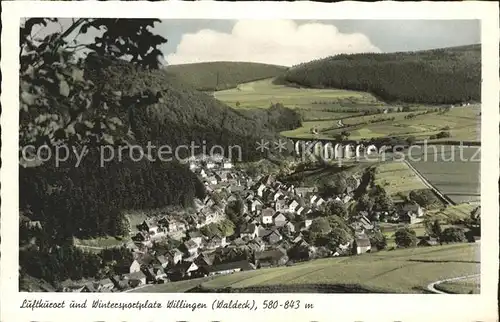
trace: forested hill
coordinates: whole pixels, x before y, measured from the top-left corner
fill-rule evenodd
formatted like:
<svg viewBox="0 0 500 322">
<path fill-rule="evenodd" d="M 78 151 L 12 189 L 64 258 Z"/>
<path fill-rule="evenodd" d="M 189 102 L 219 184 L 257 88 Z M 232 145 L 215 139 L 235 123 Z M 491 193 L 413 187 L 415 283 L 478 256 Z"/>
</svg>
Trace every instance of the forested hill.
<svg viewBox="0 0 500 322">
<path fill-rule="evenodd" d="M 122 61 L 109 62 L 93 58 L 89 63 L 87 72 L 95 83 L 102 82 L 105 87 L 132 95 L 138 94 L 145 90 L 161 93 L 162 97 L 162 102 L 145 107 L 133 109 L 133 117 L 129 118 L 124 115 L 124 121 L 131 119 L 133 123 L 131 127 L 138 142 L 145 145 L 148 141 L 175 146 L 188 144 L 192 141 L 199 145 L 204 142 L 207 147 L 218 145 L 225 147 L 233 145 L 241 146 L 244 160 L 262 157 L 255 150 L 255 142 L 263 138 L 269 138 L 275 136 L 278 132 L 284 130 L 282 124 L 287 124 L 286 128 L 292 129 L 300 125 L 300 118 L 298 114 L 286 108 L 281 108 L 264 111 L 257 110 L 249 113 L 244 113 L 231 108 L 209 95 L 196 91 L 191 84 L 187 84 L 161 70 L 149 71 L 140 71 L 132 65 Z"/>
<path fill-rule="evenodd" d="M 90 143 L 91 148 L 79 166 L 75 167 L 74 155 L 57 167 L 50 161 L 39 166 L 26 168 L 20 166 L 20 209 L 29 213 L 29 219 L 41 221 L 43 229 L 38 239 L 42 250 L 71 241 L 73 236 L 88 237 L 110 235 L 121 235 L 129 229 L 123 220 L 122 209 L 152 209 L 172 205 L 186 206 L 191 204 L 194 197 L 203 197 L 205 192 L 203 185 L 187 167 L 176 162 L 164 162 L 159 160 L 152 162 L 143 157 L 140 162 L 127 157 L 128 150 L 121 161 L 117 156 L 101 167 L 99 151 L 93 147 L 99 147 L 99 143 Z M 143 105 L 125 104 L 121 106 L 118 115 L 121 123 L 132 130 L 133 137 L 127 141 L 141 146 L 145 151 L 149 141 L 154 146 L 168 145 L 174 151 L 178 145 L 190 146 L 192 141 L 199 146 L 204 143 L 208 151 L 213 144 L 226 148 L 230 145 L 240 145 L 244 160 L 260 157 L 255 148 L 255 141 L 276 135 L 273 127 L 277 124 L 288 124 L 292 126 L 301 126 L 297 115 L 281 107 L 259 113 L 257 122 L 251 115 L 244 115 L 224 105 L 210 96 L 171 80 L 164 71 L 140 71 L 133 65 L 123 61 L 93 56 L 87 62 L 86 76 L 98 87 L 103 86 L 103 93 L 114 92 L 126 97 L 133 97 L 147 90 L 161 94 L 163 102 Z M 20 229 L 20 243 L 26 242 L 31 235 Z M 83 143 L 79 142 L 67 143 L 81 152 Z M 22 117 L 21 122 L 29 121 Z"/>
<path fill-rule="evenodd" d="M 277 83 L 289 83 L 306 87 L 321 88 L 336 88 L 371 92 L 383 100 L 391 102 L 399 102 L 437 104 L 452 104 L 473 101 L 480 102 L 481 80 L 481 45 L 464 46 L 413 52 L 385 53 L 379 54 L 371 53 L 347 55 L 339 55 L 309 62 L 291 68 L 276 80 Z"/>
<path fill-rule="evenodd" d="M 222 90 L 235 87 L 240 84 L 257 80 L 275 77 L 286 71 L 287 67 L 274 65 L 248 62 L 208 62 L 204 63 L 199 63 L 175 65 L 168 66 L 166 69 L 168 73 L 174 76 L 183 82 L 189 84 L 202 91 L 209 91 Z"/>
</svg>

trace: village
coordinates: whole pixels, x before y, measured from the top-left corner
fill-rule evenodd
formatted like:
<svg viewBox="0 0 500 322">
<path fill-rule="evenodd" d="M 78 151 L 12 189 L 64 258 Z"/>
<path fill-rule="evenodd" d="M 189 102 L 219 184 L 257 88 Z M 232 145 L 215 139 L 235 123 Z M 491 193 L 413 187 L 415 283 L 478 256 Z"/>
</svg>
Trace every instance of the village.
<svg viewBox="0 0 500 322">
<path fill-rule="evenodd" d="M 315 214 L 330 202 L 346 204 L 352 199 L 355 187 L 359 185 L 359 179 L 342 194 L 323 199 L 318 193 L 317 187 L 295 186 L 281 182 L 271 175 L 262 175 L 252 178 L 223 157 L 192 157 L 189 161 L 189 167 L 205 185 L 207 195 L 203 200 L 195 199 L 195 205 L 191 211 L 166 213 L 150 216 L 135 227 L 130 227 L 131 241 L 124 246 L 133 253 L 133 261 L 125 268 L 126 273 L 110 277 L 100 281 L 77 284 L 70 282 L 62 284 L 61 292 L 123 292 L 153 284 L 183 280 L 293 264 L 295 262 L 325 257 L 359 255 L 377 249 L 370 242 L 368 233 L 379 230 L 376 219 L 380 216 L 362 211 L 348 224 L 354 233 L 353 239 L 332 249 L 311 245 L 303 238 L 313 223 Z M 408 204 L 391 214 L 385 214 L 386 220 L 410 224 L 422 222 L 425 210 L 416 204 Z M 237 227 L 228 218 L 228 207 L 239 208 L 240 216 Z M 436 244 L 435 240 L 422 240 L 427 245 Z"/>
</svg>

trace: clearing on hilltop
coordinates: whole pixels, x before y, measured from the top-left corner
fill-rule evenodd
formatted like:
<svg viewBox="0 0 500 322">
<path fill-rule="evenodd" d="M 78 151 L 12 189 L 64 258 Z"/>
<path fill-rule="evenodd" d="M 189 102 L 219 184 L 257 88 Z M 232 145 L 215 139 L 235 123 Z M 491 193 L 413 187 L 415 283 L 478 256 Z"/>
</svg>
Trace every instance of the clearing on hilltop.
<svg viewBox="0 0 500 322">
<path fill-rule="evenodd" d="M 236 88 L 239 84 L 262 79 L 271 78 L 279 75 L 286 71 L 287 67 L 274 65 L 248 62 L 206 62 L 204 63 L 199 63 L 172 65 L 166 67 L 167 72 L 175 76 L 185 83 L 191 85 L 198 90 L 205 91 L 213 91 L 231 88 Z"/>
</svg>

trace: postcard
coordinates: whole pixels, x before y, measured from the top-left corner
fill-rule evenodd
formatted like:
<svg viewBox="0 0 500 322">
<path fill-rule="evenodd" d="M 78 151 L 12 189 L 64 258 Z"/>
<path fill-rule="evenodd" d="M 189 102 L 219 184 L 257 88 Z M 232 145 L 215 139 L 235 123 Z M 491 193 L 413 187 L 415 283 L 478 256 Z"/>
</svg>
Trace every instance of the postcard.
<svg viewBox="0 0 500 322">
<path fill-rule="evenodd" d="M 1 279 L 1 321 L 199 321 L 270 320 L 317 321 L 420 320 L 497 321 L 499 178 L 499 5 L 485 2 L 443 3 L 348 2 L 331 4 L 308 2 L 27 2 L 6 2 L 2 14 L 2 56 Z"/>
</svg>

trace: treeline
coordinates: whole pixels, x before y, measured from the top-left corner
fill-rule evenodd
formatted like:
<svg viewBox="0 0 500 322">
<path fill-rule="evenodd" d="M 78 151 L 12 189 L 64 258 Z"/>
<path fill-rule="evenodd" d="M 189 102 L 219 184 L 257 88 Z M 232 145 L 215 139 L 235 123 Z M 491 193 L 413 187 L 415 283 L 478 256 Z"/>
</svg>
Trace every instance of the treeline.
<svg viewBox="0 0 500 322">
<path fill-rule="evenodd" d="M 52 237 L 59 244 L 69 240 L 74 236 L 81 238 L 109 235 L 118 236 L 126 234 L 128 230 L 128 224 L 123 221 L 122 209 L 138 209 L 159 208 L 168 205 L 191 205 L 193 198 L 204 196 L 204 186 L 186 166 L 173 162 L 152 162 L 148 160 L 136 161 L 132 160 L 125 154 L 121 161 L 116 158 L 100 167 L 98 150 L 91 150 L 79 166 L 75 167 L 76 159 L 69 159 L 58 167 L 46 163 L 38 167 L 20 169 L 19 183 L 20 187 L 20 209 L 31 209 L 33 213 L 32 220 L 39 220 L 42 224 L 46 234 Z"/>
<path fill-rule="evenodd" d="M 293 111 L 282 106 L 272 109 L 263 115 L 262 111 L 254 110 L 243 112 L 231 108 L 210 96 L 194 90 L 192 86 L 174 79 L 164 71 L 142 71 L 123 61 L 116 61 L 106 68 L 102 68 L 110 63 L 94 59 L 87 70 L 93 81 L 101 83 L 107 88 L 117 91 L 125 92 L 129 95 L 148 90 L 160 93 L 163 97 L 163 102 L 146 107 L 133 109 L 133 124 L 130 124 L 136 139 L 140 144 L 145 144 L 149 141 L 159 144 L 168 144 L 174 147 L 181 145 L 188 145 L 192 142 L 199 146 L 203 145 L 207 147 L 208 152 L 213 145 L 225 147 L 237 145 L 241 148 L 243 160 L 256 160 L 262 156 L 255 150 L 255 142 L 263 138 L 274 138 L 279 131 L 295 128 L 300 125 L 300 116 Z"/>
<path fill-rule="evenodd" d="M 305 87 L 320 88 L 337 88 L 360 91 L 367 91 L 386 101 L 399 102 L 437 104 L 450 104 L 474 101 L 480 101 L 481 81 L 481 45 L 459 47 L 415 52 L 405 52 L 384 54 L 366 53 L 368 54 L 339 55 L 298 65 L 290 69 L 276 80 L 277 83 L 298 84 Z"/>
<path fill-rule="evenodd" d="M 285 107 L 282 103 L 277 103 L 272 105 L 267 109 L 244 109 L 240 110 L 242 114 L 248 116 L 254 120 L 258 123 L 262 124 L 266 124 L 275 131 L 278 132 L 298 128 L 302 126 L 302 116 L 295 110 L 290 109 Z"/>
<path fill-rule="evenodd" d="M 168 73 L 173 75 L 183 82 L 191 85 L 198 90 L 205 91 L 214 91 L 227 89 L 236 87 L 240 84 L 257 80 L 275 77 L 283 73 L 287 67 L 281 66 L 248 62 L 208 62 L 201 63 L 174 65 L 168 66 L 166 69 Z"/>
</svg>

